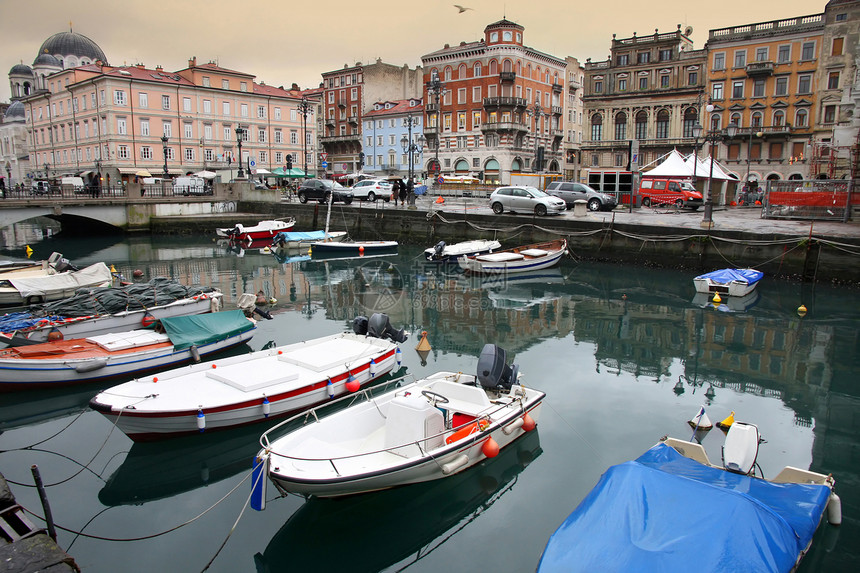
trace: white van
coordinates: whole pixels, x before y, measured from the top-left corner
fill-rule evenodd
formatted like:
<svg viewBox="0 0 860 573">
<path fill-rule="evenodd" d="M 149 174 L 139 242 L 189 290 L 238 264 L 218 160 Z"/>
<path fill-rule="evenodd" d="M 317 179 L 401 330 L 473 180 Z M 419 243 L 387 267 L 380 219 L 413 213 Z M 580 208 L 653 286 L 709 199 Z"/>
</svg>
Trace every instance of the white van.
<svg viewBox="0 0 860 573">
<path fill-rule="evenodd" d="M 161 185 L 162 183 L 162 178 L 158 177 L 146 177 L 141 180 L 142 185 Z"/>
<path fill-rule="evenodd" d="M 201 195 L 206 194 L 205 183 L 204 178 L 189 176 L 175 178 L 173 182 L 173 191 L 174 195 Z"/>
<path fill-rule="evenodd" d="M 60 183 L 63 188 L 67 188 L 69 187 L 73 189 L 75 193 L 80 193 L 84 192 L 85 188 L 83 180 L 81 177 L 68 176 L 61 178 Z"/>
</svg>

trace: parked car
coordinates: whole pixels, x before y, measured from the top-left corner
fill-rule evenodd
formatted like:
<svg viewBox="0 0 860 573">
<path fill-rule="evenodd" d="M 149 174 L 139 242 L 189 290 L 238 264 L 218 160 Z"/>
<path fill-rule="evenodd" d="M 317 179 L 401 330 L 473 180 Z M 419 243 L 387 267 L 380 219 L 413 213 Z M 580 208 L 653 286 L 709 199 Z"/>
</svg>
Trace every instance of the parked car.
<svg viewBox="0 0 860 573">
<path fill-rule="evenodd" d="M 494 213 L 501 214 L 506 210 L 513 212 L 533 212 L 538 216 L 543 216 L 549 214 L 559 214 L 566 209 L 565 201 L 530 186 L 510 186 L 497 188 L 490 196 L 490 205 Z"/>
<path fill-rule="evenodd" d="M 350 204 L 354 198 L 351 190 L 344 187 L 335 181 L 326 179 L 308 179 L 297 189 L 297 195 L 301 203 L 305 203 L 309 200 L 317 200 L 321 203 L 326 203 L 331 194 L 332 202 L 342 201 L 345 204 Z"/>
<path fill-rule="evenodd" d="M 587 206 L 590 211 L 599 211 L 604 210 L 609 211 L 615 208 L 617 204 L 615 196 L 608 194 L 599 192 L 584 184 L 573 182 L 559 181 L 555 181 L 550 183 L 547 189 L 548 194 L 555 196 L 564 200 L 568 209 L 573 209 L 576 200 L 583 200 L 587 202 Z"/>
<path fill-rule="evenodd" d="M 647 207 L 653 205 L 674 205 L 678 208 L 688 208 L 695 211 L 703 204 L 702 195 L 689 182 L 675 179 L 655 179 L 643 178 L 640 184 L 639 193 L 643 206 Z"/>
<path fill-rule="evenodd" d="M 354 184 L 350 189 L 353 194 L 353 198 L 358 200 L 365 201 L 375 202 L 377 198 L 382 198 L 385 202 L 389 202 L 392 189 L 391 183 L 386 180 L 380 179 L 365 179 Z"/>
<path fill-rule="evenodd" d="M 51 193 L 51 187 L 49 182 L 45 180 L 32 180 L 31 193 L 34 195 L 46 195 Z"/>
<path fill-rule="evenodd" d="M 173 181 L 173 191 L 174 195 L 201 195 L 208 194 L 205 185 L 205 181 L 203 178 L 190 176 L 185 176 L 181 177 L 176 177 Z"/>
</svg>

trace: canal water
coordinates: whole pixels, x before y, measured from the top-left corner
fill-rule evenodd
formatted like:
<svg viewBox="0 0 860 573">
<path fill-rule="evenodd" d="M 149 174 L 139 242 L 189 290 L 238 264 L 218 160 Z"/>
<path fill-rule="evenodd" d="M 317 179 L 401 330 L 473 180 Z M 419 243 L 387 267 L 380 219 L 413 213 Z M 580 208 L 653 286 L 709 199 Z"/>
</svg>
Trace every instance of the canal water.
<svg viewBox="0 0 860 573">
<path fill-rule="evenodd" d="M 145 571 L 203 571 L 232 572 L 325 571 L 533 571 L 548 537 L 590 490 L 609 466 L 635 458 L 665 435 L 689 440 L 693 434 L 687 423 L 703 405 L 714 423 L 734 412 L 737 419 L 758 424 L 764 439 L 757 462 L 765 477 L 773 477 L 785 464 L 834 475 L 843 506 L 844 525 L 821 527 L 800 571 L 842 571 L 855 569 L 860 552 L 860 294 L 852 288 L 762 280 L 754 298 L 720 305 L 695 297 L 690 273 L 565 260 L 557 269 L 490 282 L 424 266 L 419 248 L 403 246 L 395 256 L 323 261 L 303 254 L 281 260 L 259 249 L 235 249 L 207 237 L 74 239 L 40 228 L 5 230 L 3 258 L 21 258 L 27 243 L 38 260 L 57 250 L 78 265 L 104 260 L 130 279 L 138 269 L 143 280 L 166 275 L 186 284 L 218 287 L 225 295 L 225 308 L 231 308 L 240 294 L 261 292 L 275 303 L 243 353 L 347 330 L 354 316 L 382 312 L 413 334 L 403 346 L 403 373 L 419 377 L 441 370 L 472 372 L 484 343 L 500 344 L 519 365 L 523 383 L 547 393 L 537 428 L 493 459 L 445 480 L 336 500 L 278 498 L 270 487 L 268 509 L 259 513 L 245 507 L 250 489 L 247 477 L 263 426 L 135 445 L 86 404 L 104 383 L 61 390 L 5 394 L 0 397 L 0 467 L 22 506 L 42 515 L 29 467 L 38 464 L 59 532 L 59 542 L 86 572 Z M 718 428 L 700 437 L 711 459 L 719 462 L 724 435 Z M 702 531 L 732 527 L 731 516 L 702 519 Z M 424 359 L 414 349 L 423 330 L 433 349 Z"/>
</svg>

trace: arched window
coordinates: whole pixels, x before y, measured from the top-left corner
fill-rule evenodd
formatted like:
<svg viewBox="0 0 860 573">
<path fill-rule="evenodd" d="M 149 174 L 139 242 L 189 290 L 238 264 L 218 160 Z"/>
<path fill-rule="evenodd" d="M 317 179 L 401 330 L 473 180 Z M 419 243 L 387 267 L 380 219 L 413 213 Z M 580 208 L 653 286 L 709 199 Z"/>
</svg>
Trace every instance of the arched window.
<svg viewBox="0 0 860 573">
<path fill-rule="evenodd" d="M 808 124 L 808 111 L 805 109 L 801 109 L 796 111 L 795 118 L 795 127 L 806 127 Z"/>
<path fill-rule="evenodd" d="M 715 132 L 719 131 L 721 129 L 722 121 L 721 115 L 717 114 L 712 114 L 710 118 L 710 131 Z"/>
<path fill-rule="evenodd" d="M 735 112 L 731 114 L 730 119 L 730 123 L 733 123 L 739 127 L 743 127 L 742 121 L 742 117 L 740 113 Z"/>
<path fill-rule="evenodd" d="M 686 110 L 684 114 L 683 127 L 683 137 L 688 138 L 693 137 L 693 126 L 697 123 L 698 117 L 698 112 L 695 107 L 691 107 Z"/>
<path fill-rule="evenodd" d="M 594 141 L 602 141 L 602 116 L 599 114 L 594 114 L 591 119 L 591 139 Z"/>
<path fill-rule="evenodd" d="M 489 72 L 490 76 L 498 74 L 498 65 L 496 60 L 491 60 L 489 64 Z"/>
<path fill-rule="evenodd" d="M 503 71 L 506 72 L 511 72 L 512 70 L 512 63 L 510 60 L 506 59 L 503 62 Z"/>
<path fill-rule="evenodd" d="M 623 112 L 618 112 L 615 117 L 615 140 L 626 140 L 627 138 L 626 132 L 627 124 L 627 115 Z"/>
<path fill-rule="evenodd" d="M 458 79 L 465 79 L 467 76 L 467 69 L 465 64 L 461 64 L 458 69 Z"/>
<path fill-rule="evenodd" d="M 778 110 L 773 113 L 772 125 L 776 127 L 781 127 L 785 125 L 785 112 L 781 110 Z"/>
<path fill-rule="evenodd" d="M 664 139 L 668 138 L 669 134 L 669 120 L 670 116 L 667 110 L 663 109 L 657 113 L 656 122 L 656 139 Z"/>
<path fill-rule="evenodd" d="M 473 68 L 473 77 L 480 77 L 482 74 L 482 66 L 480 62 L 476 62 Z"/>
<path fill-rule="evenodd" d="M 544 79 L 545 83 L 549 84 L 550 82 L 550 74 L 548 70 L 545 72 Z"/>
<path fill-rule="evenodd" d="M 637 113 L 635 121 L 635 138 L 638 140 L 647 139 L 647 127 L 648 117 L 647 112 L 641 111 Z"/>
<path fill-rule="evenodd" d="M 446 67 L 444 71 L 444 80 L 447 81 L 451 81 L 452 79 L 452 69 L 450 66 L 446 66 Z"/>
<path fill-rule="evenodd" d="M 762 113 L 757 111 L 752 114 L 751 121 L 751 127 L 757 128 L 758 127 L 762 127 Z"/>
</svg>

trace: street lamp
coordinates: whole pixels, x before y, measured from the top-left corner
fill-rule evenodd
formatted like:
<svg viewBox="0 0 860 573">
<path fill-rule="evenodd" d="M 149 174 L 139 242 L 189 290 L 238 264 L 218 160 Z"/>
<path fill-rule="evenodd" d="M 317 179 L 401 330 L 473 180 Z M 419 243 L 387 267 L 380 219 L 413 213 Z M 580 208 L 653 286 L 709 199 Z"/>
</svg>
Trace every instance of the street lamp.
<svg viewBox="0 0 860 573">
<path fill-rule="evenodd" d="M 6 185 L 8 191 L 11 191 L 12 187 L 11 172 L 11 166 L 9 162 L 7 161 L 5 165 L 5 170 L 7 174 L 7 178 Z"/>
<path fill-rule="evenodd" d="M 704 139 L 709 143 L 709 148 L 710 164 L 708 180 L 706 201 L 704 207 L 704 214 L 701 226 L 705 228 L 710 228 L 713 226 L 712 213 L 713 209 L 711 189 L 712 183 L 714 156 L 714 144 L 725 138 L 732 138 L 738 133 L 738 126 L 734 123 L 730 123 L 725 130 L 710 131 Z"/>
<path fill-rule="evenodd" d="M 692 131 L 694 138 L 694 162 L 692 178 L 692 184 L 695 190 L 697 182 L 698 161 L 697 163 L 698 141 L 699 138 L 702 134 L 703 130 L 703 126 L 697 121 L 692 127 Z"/>
<path fill-rule="evenodd" d="M 312 104 L 307 100 L 306 96 L 302 96 L 301 101 L 298 105 L 297 110 L 301 114 L 303 122 L 303 146 L 304 168 L 305 177 L 307 177 L 307 117 L 311 112 L 312 108 Z"/>
<path fill-rule="evenodd" d="M 441 119 L 440 98 L 444 96 L 448 91 L 445 87 L 444 83 L 439 79 L 438 71 L 434 69 L 431 75 L 431 79 L 427 85 L 428 93 L 434 97 L 435 104 L 436 130 L 435 153 L 435 164 L 436 176 L 441 170 L 441 165 L 439 161 L 439 152 L 441 136 Z"/>
<path fill-rule="evenodd" d="M 753 134 L 753 126 L 751 125 L 749 129 L 749 135 L 747 151 L 747 165 L 745 181 L 745 185 L 748 191 L 751 191 L 750 187 L 750 181 L 751 155 L 751 149 Z M 761 138 L 763 134 L 762 130 L 755 133 L 757 138 Z"/>
<path fill-rule="evenodd" d="M 410 112 L 406 117 L 406 122 L 408 130 L 408 136 L 404 134 L 400 141 L 404 153 L 408 154 L 408 180 L 414 186 L 413 176 L 414 178 L 414 153 L 421 153 L 424 144 L 426 140 L 422 133 L 418 137 L 414 142 L 412 138 L 412 130 L 413 126 L 417 126 L 417 121 Z M 409 196 L 409 200 L 410 206 L 414 205 L 414 189 Z"/>
<path fill-rule="evenodd" d="M 164 160 L 163 171 L 163 179 L 166 180 L 169 178 L 167 163 L 168 155 L 168 147 L 167 147 L 169 139 L 166 134 L 161 137 L 163 148 L 163 156 Z"/>
<path fill-rule="evenodd" d="M 49 167 L 48 163 L 45 163 L 44 168 L 45 166 L 45 179 L 48 180 L 49 180 Z"/>
<path fill-rule="evenodd" d="M 535 120 L 534 136 L 535 140 L 535 151 L 533 163 L 533 170 L 536 174 L 540 171 L 542 162 L 539 156 L 539 135 L 540 119 L 542 115 L 542 110 L 539 101 L 536 100 L 532 112 L 534 116 Z"/>
<path fill-rule="evenodd" d="M 101 179 L 101 173 L 100 171 L 101 167 L 100 160 L 96 159 L 95 163 L 96 171 L 96 187 L 95 191 L 97 195 L 100 195 Z"/>
<path fill-rule="evenodd" d="M 237 138 L 238 152 L 238 158 L 239 166 L 237 176 L 238 179 L 243 179 L 244 175 L 242 153 L 242 138 L 244 133 L 244 129 L 237 126 L 235 130 Z"/>
</svg>

